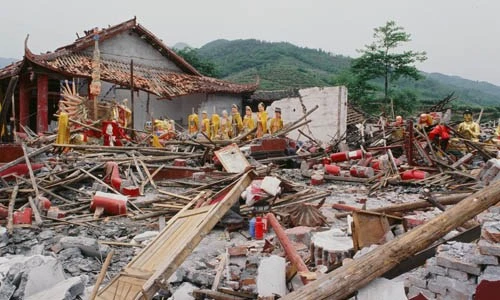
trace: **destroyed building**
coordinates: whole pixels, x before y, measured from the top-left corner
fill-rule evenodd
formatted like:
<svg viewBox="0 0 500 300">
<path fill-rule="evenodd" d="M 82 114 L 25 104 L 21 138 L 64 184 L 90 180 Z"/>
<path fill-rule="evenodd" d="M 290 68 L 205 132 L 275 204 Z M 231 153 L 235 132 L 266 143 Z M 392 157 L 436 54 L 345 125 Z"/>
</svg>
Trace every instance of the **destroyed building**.
<svg viewBox="0 0 500 300">
<path fill-rule="evenodd" d="M 243 99 L 247 98 L 257 89 L 257 83 L 242 85 L 204 76 L 167 46 L 163 41 L 140 24 L 135 18 L 117 25 L 97 30 L 88 30 L 73 43 L 60 47 L 53 52 L 35 54 L 29 49 L 27 37 L 25 44 L 25 51 L 23 59 L 0 70 L 0 88 L 4 93 L 12 76 L 19 76 L 19 82 L 14 97 L 16 118 L 22 126 L 27 126 L 36 132 L 47 132 L 52 121 L 56 121 L 54 115 L 58 108 L 58 102 L 61 98 L 61 82 L 65 80 L 75 80 L 77 84 L 77 92 L 83 96 L 89 95 L 92 75 L 92 60 L 95 41 L 99 42 L 102 88 L 98 98 L 107 101 L 115 100 L 121 103 L 123 99 L 128 99 L 129 103 L 133 100 L 133 123 L 135 128 L 142 128 L 147 120 L 163 117 L 174 120 L 179 124 L 187 125 L 187 116 L 193 111 L 229 109 L 233 103 L 241 107 Z M 134 96 L 129 92 L 134 89 Z"/>
</svg>

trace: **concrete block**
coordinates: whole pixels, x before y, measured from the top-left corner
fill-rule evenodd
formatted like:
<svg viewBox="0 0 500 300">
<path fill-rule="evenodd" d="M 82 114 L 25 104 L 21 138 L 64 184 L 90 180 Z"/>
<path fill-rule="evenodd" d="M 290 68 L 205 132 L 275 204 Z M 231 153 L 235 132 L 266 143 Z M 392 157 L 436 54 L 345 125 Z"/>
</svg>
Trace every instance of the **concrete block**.
<svg viewBox="0 0 500 300">
<path fill-rule="evenodd" d="M 483 238 L 492 242 L 500 242 L 500 222 L 496 221 L 498 222 L 485 222 L 482 226 L 481 234 L 482 238 Z"/>
<path fill-rule="evenodd" d="M 482 265 L 498 265 L 498 259 L 496 256 L 488 255 L 484 255 L 479 252 L 479 250 L 476 250 L 475 254 L 470 256 L 469 257 L 470 262 Z"/>
<path fill-rule="evenodd" d="M 417 295 L 421 294 L 430 300 L 432 299 L 436 299 L 436 294 L 432 292 L 427 289 L 423 289 L 418 287 L 412 286 L 410 286 L 408 292 L 407 296 L 409 300 L 410 299 L 417 296 Z"/>
<path fill-rule="evenodd" d="M 478 242 L 478 244 L 479 252 L 484 255 L 500 256 L 500 243 L 493 243 L 489 241 L 482 239 Z"/>
<path fill-rule="evenodd" d="M 494 281 L 500 280 L 500 266 L 493 266 L 489 265 L 484 269 L 483 274 L 482 274 L 478 277 L 477 281 L 478 285 L 481 281 L 485 280 Z"/>
<path fill-rule="evenodd" d="M 54 286 L 60 282 L 65 280 L 64 272 L 62 266 L 56 259 L 52 259 L 41 265 L 34 268 L 28 270 L 27 280 L 24 292 L 25 298 L 35 294 Z"/>
<path fill-rule="evenodd" d="M 60 239 L 59 243 L 63 249 L 72 248 L 76 247 L 80 249 L 82 253 L 86 256 L 95 257 L 106 257 L 108 250 L 109 252 L 109 247 L 104 247 L 104 245 L 100 245 L 96 239 L 87 237 L 80 236 L 76 237 L 71 236 L 67 236 Z"/>
<path fill-rule="evenodd" d="M 476 275 L 480 275 L 481 271 L 481 267 L 477 264 L 464 261 L 462 261 L 454 257 L 441 253 L 436 257 L 436 261 L 438 265 L 444 267 L 453 269 L 463 271 L 470 274 Z"/>
<path fill-rule="evenodd" d="M 468 273 L 461 271 L 453 269 L 448 269 L 448 276 L 454 279 L 456 279 L 462 281 L 467 281 L 469 277 Z"/>
<path fill-rule="evenodd" d="M 377 300 L 381 299 L 402 300 L 406 300 L 408 299 L 405 294 L 404 285 L 402 281 L 389 280 L 384 278 L 377 278 L 371 282 L 367 285 L 358 291 L 357 298 L 359 300 Z"/>
<path fill-rule="evenodd" d="M 443 276 L 447 275 L 447 269 L 443 267 L 435 265 L 427 265 L 426 268 L 427 272 L 436 275 L 443 275 Z"/>
<path fill-rule="evenodd" d="M 173 294 L 172 297 L 173 300 L 183 300 L 196 299 L 192 296 L 192 292 L 196 289 L 198 289 L 198 287 L 188 282 L 183 282 L 179 287 Z"/>
<path fill-rule="evenodd" d="M 437 276 L 436 279 L 436 283 L 438 284 L 444 288 L 448 291 L 451 291 L 457 293 L 462 293 L 468 295 L 473 295 L 475 291 L 475 285 L 470 283 L 471 282 L 465 282 L 450 278 L 442 276 Z"/>
<path fill-rule="evenodd" d="M 257 290 L 259 297 L 265 297 L 272 296 L 276 294 L 280 296 L 284 296 L 287 292 L 286 283 L 286 261 L 284 258 L 274 255 L 262 259 L 261 263 L 258 268 L 257 285 Z"/>
<path fill-rule="evenodd" d="M 428 290 L 432 292 L 437 294 L 444 295 L 446 294 L 446 287 L 442 286 L 441 284 L 437 282 L 437 279 L 431 279 L 430 281 L 429 279 L 427 286 Z"/>
<path fill-rule="evenodd" d="M 25 298 L 25 300 L 72 300 L 83 294 L 85 289 L 85 285 L 87 280 L 87 276 L 82 276 L 78 277 L 72 277 L 58 283 L 50 288 L 44 290 L 38 293 Z"/>
<path fill-rule="evenodd" d="M 426 287 L 427 289 L 427 279 L 426 281 L 425 277 L 421 277 L 417 275 L 409 275 L 407 278 L 409 285 L 407 286 L 414 286 L 425 289 Z"/>
</svg>

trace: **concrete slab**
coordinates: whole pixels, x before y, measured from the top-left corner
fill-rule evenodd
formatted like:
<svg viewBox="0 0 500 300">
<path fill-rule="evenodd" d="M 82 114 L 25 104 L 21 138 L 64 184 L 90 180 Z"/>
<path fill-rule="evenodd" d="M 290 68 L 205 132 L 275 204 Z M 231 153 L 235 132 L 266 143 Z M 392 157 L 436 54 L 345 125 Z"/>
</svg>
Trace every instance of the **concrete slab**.
<svg viewBox="0 0 500 300">
<path fill-rule="evenodd" d="M 353 242 L 351 237 L 345 236 L 339 236 L 339 231 L 335 229 L 326 231 L 314 233 L 311 239 L 311 243 L 312 243 L 317 247 L 321 247 L 324 251 L 333 252 L 346 252 L 353 249 Z"/>
<path fill-rule="evenodd" d="M 72 277 L 63 281 L 62 281 L 50 288 L 25 298 L 25 300 L 73 300 L 78 296 L 83 294 L 85 289 L 85 285 L 87 280 L 86 276 L 82 276 L 78 277 Z"/>
<path fill-rule="evenodd" d="M 28 271 L 26 286 L 24 292 L 25 298 L 35 294 L 45 290 L 65 280 L 64 272 L 61 264 L 54 258 L 37 267 L 33 268 Z"/>
<path fill-rule="evenodd" d="M 269 257 L 263 258 L 260 264 L 258 269 L 257 284 L 257 290 L 259 297 L 269 297 L 275 295 L 283 296 L 287 293 L 286 284 L 286 261 L 284 258 L 274 255 Z"/>
<path fill-rule="evenodd" d="M 188 282 L 183 282 L 179 288 L 173 293 L 172 298 L 174 300 L 185 300 L 196 299 L 192 296 L 192 292 L 196 289 L 198 289 L 198 287 Z"/>
<path fill-rule="evenodd" d="M 403 281 L 396 281 L 390 280 L 383 278 L 377 278 L 369 284 L 363 288 L 359 290 L 357 296 L 357 300 L 377 300 L 381 299 L 402 300 L 406 300 L 408 299 L 405 294 L 404 285 Z"/>
</svg>

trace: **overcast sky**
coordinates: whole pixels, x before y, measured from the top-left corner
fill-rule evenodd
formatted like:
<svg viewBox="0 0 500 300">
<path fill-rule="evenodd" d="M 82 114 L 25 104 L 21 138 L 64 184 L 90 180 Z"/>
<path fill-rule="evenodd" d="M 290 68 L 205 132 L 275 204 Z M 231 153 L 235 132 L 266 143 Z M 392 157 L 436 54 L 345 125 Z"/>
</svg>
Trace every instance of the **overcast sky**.
<svg viewBox="0 0 500 300">
<path fill-rule="evenodd" d="M 105 1 L 88 0 L 83 2 L 54 0 L 48 1 L 2 1 L 0 13 L 1 42 L 0 56 L 18 58 L 23 56 L 23 45 L 26 34 L 30 34 L 28 46 L 35 53 L 52 51 L 57 47 L 71 43 L 76 37 L 76 32 L 82 35 L 83 30 L 116 24 L 137 16 L 138 21 L 170 46 L 182 41 L 194 47 L 199 47 L 210 41 L 222 38 L 231 40 L 253 38 L 272 42 L 286 41 L 303 47 L 318 48 L 334 53 L 355 57 L 359 55 L 356 51 L 372 41 L 373 28 L 384 25 L 388 20 L 394 20 L 413 36 L 410 49 L 427 52 L 428 60 L 416 66 L 425 72 L 437 72 L 500 85 L 500 1 L 488 0 L 345 0 L 341 1 L 327 0 L 289 0 L 285 1 L 263 0 L 226 0 L 194 1 L 190 0 L 162 1 L 135 0 Z"/>
</svg>

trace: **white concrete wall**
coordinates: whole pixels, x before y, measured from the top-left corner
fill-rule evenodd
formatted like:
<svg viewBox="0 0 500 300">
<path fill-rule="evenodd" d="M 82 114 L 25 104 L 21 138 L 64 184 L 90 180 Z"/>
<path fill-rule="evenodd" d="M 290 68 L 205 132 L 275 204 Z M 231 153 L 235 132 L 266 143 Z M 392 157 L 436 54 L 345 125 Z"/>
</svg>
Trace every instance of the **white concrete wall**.
<svg viewBox="0 0 500 300">
<path fill-rule="evenodd" d="M 131 59 L 133 59 L 135 64 L 165 69 L 176 72 L 183 73 L 179 67 L 169 60 L 147 42 L 141 38 L 138 34 L 132 31 L 121 33 L 107 40 L 100 42 L 99 47 L 102 58 L 130 63 Z M 92 46 L 84 52 L 92 56 L 94 47 Z"/>
<path fill-rule="evenodd" d="M 317 110 L 307 117 L 307 120 L 312 120 L 312 122 L 302 127 L 302 131 L 320 141 L 326 142 L 330 141 L 332 137 L 339 137 L 346 131 L 347 107 L 347 88 L 343 86 L 327 87 L 318 88 L 318 87 L 303 89 L 299 91 L 300 97 L 291 98 L 287 98 L 275 101 L 271 105 L 267 107 L 267 111 L 270 118 L 274 117 L 274 109 L 277 107 L 281 108 L 282 114 L 282 118 L 285 124 L 295 121 L 304 115 L 305 111 L 308 111 L 317 105 L 320 107 Z M 298 129 L 289 133 L 289 137 L 294 138 L 304 141 L 308 139 L 299 134 Z"/>
</svg>

